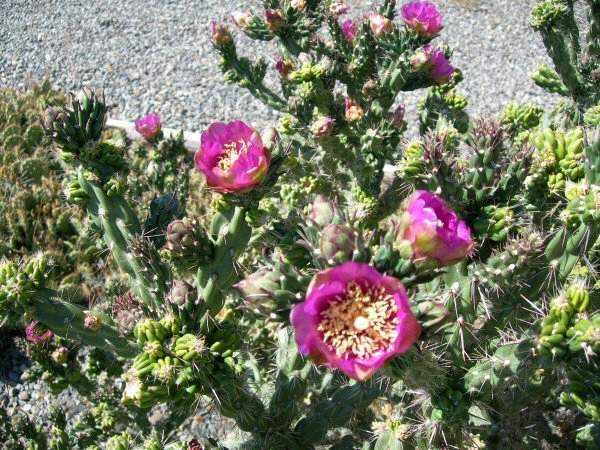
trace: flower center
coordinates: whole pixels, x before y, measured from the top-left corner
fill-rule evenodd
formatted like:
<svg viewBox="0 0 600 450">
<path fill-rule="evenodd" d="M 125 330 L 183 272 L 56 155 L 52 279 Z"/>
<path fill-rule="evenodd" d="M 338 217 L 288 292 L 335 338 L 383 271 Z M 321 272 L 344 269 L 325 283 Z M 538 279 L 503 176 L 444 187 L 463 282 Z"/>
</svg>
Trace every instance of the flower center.
<svg viewBox="0 0 600 450">
<path fill-rule="evenodd" d="M 355 283 L 351 283 L 345 293 L 330 304 L 328 308 L 321 313 L 321 320 L 318 326 L 318 330 L 323 333 L 323 340 L 334 349 L 338 357 L 342 357 L 346 359 L 353 357 L 364 359 L 370 358 L 380 351 L 389 349 L 397 337 L 396 328 L 400 320 L 396 317 L 398 308 L 394 299 L 383 287 L 363 289 Z"/>
<path fill-rule="evenodd" d="M 225 172 L 229 171 L 233 165 L 238 159 L 243 154 L 247 153 L 248 149 L 248 143 L 242 139 L 237 142 L 234 141 L 224 145 L 224 151 L 222 155 L 221 155 L 217 164 L 220 169 Z"/>
</svg>

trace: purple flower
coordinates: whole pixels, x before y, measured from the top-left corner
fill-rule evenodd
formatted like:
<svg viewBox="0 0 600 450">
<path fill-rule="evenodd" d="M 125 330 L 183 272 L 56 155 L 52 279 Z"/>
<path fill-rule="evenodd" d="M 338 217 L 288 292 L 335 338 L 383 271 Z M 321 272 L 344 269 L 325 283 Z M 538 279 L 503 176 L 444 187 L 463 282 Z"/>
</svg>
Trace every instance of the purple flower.
<svg viewBox="0 0 600 450">
<path fill-rule="evenodd" d="M 380 37 L 392 31 L 394 27 L 393 23 L 387 18 L 380 14 L 376 13 L 372 13 L 368 16 L 371 29 L 375 37 Z"/>
<path fill-rule="evenodd" d="M 427 70 L 431 78 L 438 84 L 443 84 L 449 81 L 456 70 L 451 64 L 441 49 L 435 48 L 429 44 L 428 44 L 415 54 L 411 61 L 414 68 L 418 70 Z"/>
<path fill-rule="evenodd" d="M 402 8 L 402 17 L 407 26 L 415 31 L 419 35 L 430 38 L 435 36 L 439 33 L 443 26 L 442 21 L 442 17 L 435 5 L 425 0 L 415 0 L 405 4 Z"/>
<path fill-rule="evenodd" d="M 217 22 L 213 20 L 210 22 L 211 40 L 215 46 L 224 46 L 231 43 L 233 39 L 229 30 L 226 25 Z"/>
<path fill-rule="evenodd" d="M 149 141 L 151 141 L 157 137 L 161 131 L 161 121 L 159 115 L 155 113 L 151 113 L 142 118 L 135 121 L 135 127 L 136 131 Z"/>
<path fill-rule="evenodd" d="M 347 41 L 352 42 L 356 36 L 358 32 L 358 29 L 356 23 L 351 19 L 347 19 L 342 22 L 341 26 L 341 30 L 344 37 Z"/>
<path fill-rule="evenodd" d="M 441 266 L 451 265 L 461 260 L 471 253 L 473 246 L 470 229 L 464 221 L 460 220 L 456 213 L 448 207 L 442 198 L 430 192 L 421 190 L 416 192 L 407 199 L 405 213 L 406 226 L 403 237 L 411 243 L 414 259 L 433 259 Z"/>
<path fill-rule="evenodd" d="M 219 122 L 211 124 L 201 137 L 201 146 L 195 156 L 195 162 L 197 169 L 205 175 L 209 187 L 221 192 L 246 192 L 260 183 L 267 172 L 269 165 L 269 152 L 265 147 L 258 133 L 242 121 L 235 121 L 227 124 Z"/>
<path fill-rule="evenodd" d="M 369 378 L 391 358 L 408 350 L 419 337 L 421 328 L 411 311 L 405 288 L 397 279 L 381 274 L 371 266 L 363 263 L 348 262 L 318 273 L 312 281 L 304 301 L 293 308 L 291 315 L 291 322 L 295 330 L 295 337 L 300 353 L 309 356 L 318 363 L 322 362 L 331 368 L 340 370 L 353 379 L 362 380 Z"/>
<path fill-rule="evenodd" d="M 403 104 L 399 104 L 392 114 L 391 121 L 394 126 L 398 128 L 402 127 L 404 124 L 405 109 L 405 105 Z"/>
<path fill-rule="evenodd" d="M 39 328 L 39 321 L 32 321 L 25 329 L 26 339 L 31 342 L 35 344 L 41 344 L 49 342 L 53 336 L 53 332 L 49 330 L 41 331 Z"/>
</svg>

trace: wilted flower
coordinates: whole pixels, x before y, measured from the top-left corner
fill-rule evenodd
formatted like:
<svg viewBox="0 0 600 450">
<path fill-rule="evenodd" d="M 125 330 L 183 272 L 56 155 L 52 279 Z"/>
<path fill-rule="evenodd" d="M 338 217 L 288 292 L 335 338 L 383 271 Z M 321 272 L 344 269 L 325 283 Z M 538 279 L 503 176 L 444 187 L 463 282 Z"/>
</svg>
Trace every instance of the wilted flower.
<svg viewBox="0 0 600 450">
<path fill-rule="evenodd" d="M 329 7 L 329 12 L 335 16 L 339 16 L 340 15 L 345 14 L 349 11 L 350 7 L 345 3 L 341 1 L 334 1 Z"/>
<path fill-rule="evenodd" d="M 320 138 L 325 137 L 331 135 L 333 129 L 334 121 L 331 117 L 319 117 L 311 126 L 311 130 L 315 137 Z"/>
<path fill-rule="evenodd" d="M 194 439 L 192 439 L 192 440 L 188 442 L 188 450 L 204 450 L 205 448 L 198 440 Z"/>
<path fill-rule="evenodd" d="M 201 136 L 201 146 L 195 156 L 195 162 L 197 169 L 205 175 L 209 187 L 221 192 L 244 192 L 250 190 L 261 182 L 267 172 L 269 165 L 269 154 L 257 132 L 242 121 L 235 121 L 228 124 L 218 122 L 211 125 Z"/>
<path fill-rule="evenodd" d="M 278 31 L 282 26 L 284 22 L 282 14 L 279 10 L 267 9 L 265 12 L 265 19 L 268 29 L 273 33 Z"/>
<path fill-rule="evenodd" d="M 188 305 L 192 296 L 194 292 L 193 286 L 182 280 L 173 280 L 172 285 L 167 298 L 171 304 L 175 305 L 180 308 L 183 308 Z"/>
<path fill-rule="evenodd" d="M 161 121 L 159 115 L 155 113 L 151 113 L 142 118 L 135 121 L 135 127 L 136 131 L 149 141 L 151 141 L 159 135 L 161 131 Z"/>
<path fill-rule="evenodd" d="M 470 229 L 466 223 L 458 218 L 457 214 L 447 206 L 443 199 L 436 195 L 427 191 L 417 191 L 407 199 L 404 218 L 405 224 L 403 238 L 411 243 L 414 259 L 432 259 L 442 266 L 451 265 L 465 258 L 473 250 L 473 243 Z"/>
<path fill-rule="evenodd" d="M 290 319 L 295 330 L 295 337 L 300 353 L 309 356 L 317 362 L 323 362 L 331 368 L 339 369 L 353 379 L 362 380 L 369 378 L 391 358 L 408 350 L 420 336 L 420 327 L 411 311 L 404 285 L 395 278 L 383 275 L 371 266 L 363 263 L 348 262 L 341 265 L 318 273 L 311 283 L 304 301 L 293 308 Z"/>
<path fill-rule="evenodd" d="M 39 321 L 32 321 L 25 329 L 26 339 L 31 342 L 36 344 L 40 344 L 49 342 L 53 337 L 53 332 L 49 330 L 43 331 L 39 329 Z"/>
<path fill-rule="evenodd" d="M 232 43 L 233 39 L 229 30 L 226 25 L 217 22 L 213 20 L 210 23 L 211 39 L 214 45 L 219 46 L 223 46 Z"/>
<path fill-rule="evenodd" d="M 356 23 L 351 19 L 347 19 L 342 22 L 341 27 L 342 34 L 343 34 L 345 39 L 350 42 L 353 41 L 356 36 L 358 32 L 358 29 Z"/>
<path fill-rule="evenodd" d="M 392 114 L 391 121 L 394 126 L 398 128 L 403 126 L 405 122 L 404 123 L 405 108 L 404 104 L 399 104 Z"/>
<path fill-rule="evenodd" d="M 52 352 L 51 357 L 54 362 L 58 364 L 64 364 L 66 363 L 68 359 L 69 351 L 66 347 L 62 346 L 56 349 Z"/>
<path fill-rule="evenodd" d="M 420 35 L 427 37 L 432 37 L 438 34 L 442 28 L 442 17 L 435 5 L 425 0 L 415 0 L 405 4 L 402 8 L 402 17 L 407 26 Z"/>
<path fill-rule="evenodd" d="M 364 110 L 357 102 L 350 98 L 346 97 L 345 100 L 345 114 L 346 120 L 350 122 L 360 120 L 364 115 Z"/>
<path fill-rule="evenodd" d="M 293 63 L 289 61 L 281 58 L 277 60 L 275 64 L 275 68 L 281 76 L 283 78 L 287 79 L 289 74 L 294 69 Z"/>
<path fill-rule="evenodd" d="M 232 13 L 232 19 L 235 24 L 242 30 L 246 29 L 249 25 L 251 20 L 252 20 L 252 15 L 250 12 L 246 11 L 236 11 Z"/>
<path fill-rule="evenodd" d="M 416 70 L 427 70 L 430 76 L 436 83 L 441 84 L 448 82 L 454 73 L 455 69 L 446 57 L 443 51 L 428 44 L 415 54 L 416 55 L 412 58 L 411 63 Z"/>
<path fill-rule="evenodd" d="M 97 331 L 101 328 L 102 324 L 102 321 L 100 317 L 96 315 L 88 313 L 87 312 L 84 318 L 84 328 L 85 328 L 92 331 Z"/>
<path fill-rule="evenodd" d="M 380 37 L 392 31 L 394 27 L 392 21 L 380 14 L 376 13 L 371 13 L 368 18 L 370 27 L 373 33 L 376 37 Z"/>
</svg>

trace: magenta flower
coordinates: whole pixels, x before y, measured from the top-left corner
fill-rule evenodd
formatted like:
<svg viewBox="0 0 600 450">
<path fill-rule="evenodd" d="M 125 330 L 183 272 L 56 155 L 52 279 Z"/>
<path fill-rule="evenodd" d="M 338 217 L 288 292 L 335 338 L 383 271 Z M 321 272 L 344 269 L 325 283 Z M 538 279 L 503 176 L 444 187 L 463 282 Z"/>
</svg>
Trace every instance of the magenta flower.
<svg viewBox="0 0 600 450">
<path fill-rule="evenodd" d="M 39 325 L 39 321 L 32 321 L 25 329 L 26 339 L 31 342 L 35 344 L 41 344 L 49 342 L 53 336 L 53 331 L 47 330 L 40 332 Z"/>
<path fill-rule="evenodd" d="M 195 162 L 197 169 L 205 175 L 209 187 L 221 192 L 246 192 L 260 183 L 268 170 L 270 157 L 258 133 L 242 121 L 235 121 L 228 124 L 218 122 L 211 125 L 201 136 L 201 146 L 195 156 Z"/>
<path fill-rule="evenodd" d="M 394 25 L 392 21 L 380 14 L 376 13 L 372 13 L 368 16 L 371 29 L 375 37 L 380 37 L 390 32 L 394 29 Z"/>
<path fill-rule="evenodd" d="M 159 115 L 155 113 L 151 113 L 142 118 L 135 121 L 135 127 L 136 131 L 149 141 L 151 141 L 157 137 L 161 131 L 161 121 Z"/>
<path fill-rule="evenodd" d="M 393 357 L 407 351 L 419 337 L 421 328 L 411 311 L 404 286 L 395 278 L 383 275 L 371 266 L 363 263 L 348 262 L 318 273 L 311 283 L 304 301 L 293 308 L 291 315 L 291 322 L 295 330 L 295 337 L 300 353 L 310 357 L 318 363 L 322 362 L 331 368 L 341 370 L 351 378 L 359 380 L 367 379 Z"/>
<path fill-rule="evenodd" d="M 212 20 L 210 23 L 211 40 L 215 46 L 224 46 L 231 43 L 233 39 L 229 30 L 226 25 Z"/>
<path fill-rule="evenodd" d="M 456 70 L 451 64 L 441 49 L 435 48 L 429 44 L 427 44 L 412 58 L 411 62 L 414 68 L 418 70 L 427 70 L 431 78 L 438 84 L 443 84 L 449 81 Z"/>
<path fill-rule="evenodd" d="M 415 0 L 405 4 L 402 8 L 402 17 L 407 26 L 415 31 L 419 35 L 430 38 L 436 36 L 441 30 L 443 26 L 442 21 L 442 17 L 435 5 L 425 0 Z"/>
<path fill-rule="evenodd" d="M 341 30 L 344 37 L 347 41 L 352 42 L 356 36 L 358 32 L 358 29 L 356 23 L 351 19 L 347 19 L 342 22 L 341 26 Z"/>
<path fill-rule="evenodd" d="M 460 220 L 455 212 L 447 206 L 443 199 L 433 193 L 421 190 L 417 191 L 408 198 L 406 204 L 405 216 L 407 224 L 404 230 L 404 238 L 411 243 L 414 259 L 433 259 L 441 266 L 451 265 L 461 260 L 471 253 L 473 245 L 470 228 L 464 221 Z"/>
</svg>

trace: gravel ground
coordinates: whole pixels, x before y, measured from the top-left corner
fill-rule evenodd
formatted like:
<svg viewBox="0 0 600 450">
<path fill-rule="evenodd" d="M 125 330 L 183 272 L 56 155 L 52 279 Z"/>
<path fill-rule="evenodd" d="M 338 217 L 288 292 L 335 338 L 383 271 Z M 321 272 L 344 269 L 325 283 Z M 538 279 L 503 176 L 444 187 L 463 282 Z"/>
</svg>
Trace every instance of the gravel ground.
<svg viewBox="0 0 600 450">
<path fill-rule="evenodd" d="M 73 90 L 82 84 L 103 87 L 113 106 L 112 117 L 130 120 L 150 111 L 158 111 L 169 127 L 199 131 L 212 121 L 245 118 L 259 127 L 272 122 L 276 116 L 242 89 L 224 83 L 216 64 L 216 57 L 208 40 L 208 23 L 213 18 L 225 18 L 233 8 L 253 7 L 257 1 L 187 0 L 101 0 L 94 2 L 75 0 L 46 0 L 41 7 L 37 0 L 4 0 L 0 17 L 0 85 L 24 88 L 29 80 L 51 79 L 57 87 Z M 472 114 L 496 113 L 511 99 L 544 103 L 554 101 L 529 80 L 528 75 L 546 57 L 540 39 L 528 26 L 529 13 L 535 0 L 439 0 L 446 25 L 441 37 L 456 49 L 453 61 L 466 75 L 461 89 L 469 95 Z M 240 52 L 254 56 L 262 55 L 270 60 L 276 52 L 268 44 L 257 49 L 246 39 L 240 39 Z M 375 1 L 349 0 L 357 14 L 368 9 Z M 417 96 L 409 94 L 406 99 L 410 112 Z"/>
<path fill-rule="evenodd" d="M 71 0 L 0 0 L 0 86 L 25 88 L 29 82 L 50 78 L 58 88 L 73 90 L 84 84 L 104 88 L 113 107 L 112 117 L 131 120 L 150 111 L 158 111 L 169 127 L 200 131 L 211 121 L 243 118 L 260 127 L 272 122 L 276 115 L 239 88 L 225 84 L 216 65 L 216 58 L 208 40 L 207 25 L 212 18 L 225 17 L 232 8 L 250 7 L 256 2 L 211 0 L 99 0 L 95 2 Z M 532 84 L 527 75 L 546 57 L 539 37 L 528 28 L 528 17 L 534 0 L 446 0 L 438 1 L 444 14 L 446 26 L 441 38 L 455 48 L 453 62 L 464 71 L 465 81 L 460 88 L 470 99 L 470 112 L 476 115 L 496 113 L 510 100 L 533 101 L 547 106 L 556 100 Z M 11 410 L 20 409 L 34 415 L 43 413 L 51 402 L 65 406 L 73 414 L 82 407 L 74 392 L 68 391 L 53 400 L 42 383 L 23 382 L 20 377 L 29 362 L 14 349 L 4 356 L 6 372 L 0 371 L 0 403 Z M 219 435 L 223 430 L 222 422 L 201 413 L 194 421 L 190 432 L 201 435 Z M 241 53 L 270 58 L 277 53 L 268 45 L 258 50 L 242 37 L 239 43 Z M 417 95 L 405 96 L 409 114 L 413 114 Z M 354 0 L 355 11 L 366 11 L 372 2 Z"/>
</svg>

